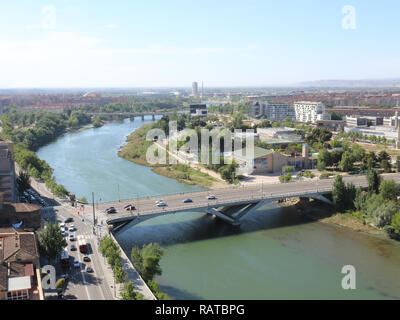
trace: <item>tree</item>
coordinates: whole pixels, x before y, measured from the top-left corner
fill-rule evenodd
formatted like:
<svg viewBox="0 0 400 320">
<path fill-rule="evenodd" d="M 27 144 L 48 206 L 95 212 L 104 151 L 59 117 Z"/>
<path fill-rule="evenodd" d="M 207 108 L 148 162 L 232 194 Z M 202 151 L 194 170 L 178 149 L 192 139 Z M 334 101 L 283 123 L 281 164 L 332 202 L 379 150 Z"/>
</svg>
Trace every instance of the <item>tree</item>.
<svg viewBox="0 0 400 320">
<path fill-rule="evenodd" d="M 383 150 L 379 152 L 377 157 L 377 161 L 381 163 L 384 160 L 388 160 L 386 161 L 390 162 L 391 158 L 387 152 Z"/>
<path fill-rule="evenodd" d="M 370 170 L 374 168 L 376 164 L 377 160 L 374 152 L 370 151 L 369 153 L 364 154 L 363 158 L 362 159 L 363 164 L 365 169 Z"/>
<path fill-rule="evenodd" d="M 379 187 L 381 182 L 381 178 L 379 174 L 376 170 L 372 169 L 367 172 L 368 188 L 369 192 L 373 192 L 378 193 L 379 191 Z"/>
<path fill-rule="evenodd" d="M 121 293 L 122 299 L 125 300 L 143 300 L 143 296 L 136 291 L 131 281 L 125 283 L 123 291 Z"/>
<path fill-rule="evenodd" d="M 353 159 L 351 154 L 349 151 L 345 151 L 347 152 L 344 152 L 341 160 L 339 164 L 339 167 L 341 171 L 348 172 L 352 170 L 353 170 Z"/>
<path fill-rule="evenodd" d="M 324 128 L 314 128 L 311 133 L 310 135 L 309 135 L 305 138 L 306 142 L 312 145 L 312 144 L 316 142 L 323 143 L 330 140 L 332 136 L 332 132 Z"/>
<path fill-rule="evenodd" d="M 143 258 L 140 251 L 139 247 L 136 246 L 132 248 L 131 253 L 131 259 L 134 266 L 137 271 L 141 274 L 143 273 Z"/>
<path fill-rule="evenodd" d="M 30 176 L 29 174 L 22 171 L 20 171 L 18 176 L 16 180 L 18 192 L 21 194 L 25 191 L 31 188 L 30 181 Z"/>
<path fill-rule="evenodd" d="M 366 211 L 367 216 L 367 220 L 372 224 L 379 228 L 382 228 L 391 224 L 392 218 L 398 211 L 399 209 L 396 203 L 392 201 L 385 202 L 380 195 L 373 194 L 369 199 Z"/>
<path fill-rule="evenodd" d="M 290 174 L 288 173 L 292 174 L 294 171 L 294 167 L 292 166 L 284 166 L 282 169 L 282 173 L 286 173 Z"/>
<path fill-rule="evenodd" d="M 357 211 L 361 211 L 363 210 L 366 199 L 365 193 L 363 191 L 361 187 L 357 188 L 355 197 L 354 202 L 354 206 Z"/>
<path fill-rule="evenodd" d="M 144 246 L 141 252 L 143 259 L 143 273 L 142 275 L 145 281 L 152 280 L 155 275 L 161 275 L 162 273 L 161 266 L 160 268 L 159 262 L 163 254 L 163 251 L 160 246 L 156 243 L 151 243 Z"/>
<path fill-rule="evenodd" d="M 282 183 L 284 183 L 292 181 L 292 174 L 290 173 L 288 174 L 284 174 L 280 176 L 279 177 L 279 181 Z"/>
<path fill-rule="evenodd" d="M 397 200 L 398 187 L 394 180 L 384 180 L 380 185 L 379 189 L 379 193 L 385 201 L 386 200 Z"/>
<path fill-rule="evenodd" d="M 381 163 L 381 168 L 383 169 L 384 173 L 390 173 L 391 171 L 391 167 L 390 163 L 386 160 L 382 160 Z"/>
<path fill-rule="evenodd" d="M 160 246 L 156 243 L 152 243 L 143 246 L 142 251 L 136 246 L 132 249 L 131 254 L 131 258 L 134 266 L 142 276 L 145 281 L 152 280 L 155 275 L 161 275 L 162 271 L 159 262 L 163 254 L 163 251 Z"/>
<path fill-rule="evenodd" d="M 399 212 L 392 216 L 392 221 L 391 225 L 395 234 L 399 237 L 400 235 L 400 212 Z"/>
<path fill-rule="evenodd" d="M 346 196 L 346 187 L 344 183 L 341 175 L 336 176 L 336 177 L 334 182 L 332 194 L 333 202 L 338 210 L 341 211 L 345 208 Z"/>
<path fill-rule="evenodd" d="M 61 229 L 59 227 L 57 223 L 47 223 L 44 229 L 37 233 L 38 239 L 39 251 L 50 259 L 55 259 L 62 251 L 67 245 L 67 243 L 65 239 L 62 235 Z"/>
<path fill-rule="evenodd" d="M 317 167 L 316 165 L 317 170 L 322 171 L 324 171 L 326 168 L 326 163 L 322 161 L 318 160 Z"/>
<path fill-rule="evenodd" d="M 354 209 L 354 203 L 356 196 L 357 191 L 353 183 L 349 183 L 346 185 L 345 200 L 345 209 Z"/>
<path fill-rule="evenodd" d="M 122 266 L 118 265 L 116 267 L 115 265 L 114 272 L 115 278 L 117 283 L 123 283 L 127 281 L 127 273 L 123 270 Z"/>
<path fill-rule="evenodd" d="M 320 149 L 318 157 L 318 162 L 322 162 L 325 163 L 326 166 L 330 166 L 332 162 L 331 160 L 331 156 L 329 151 L 324 148 L 323 148 L 321 149 Z"/>
</svg>

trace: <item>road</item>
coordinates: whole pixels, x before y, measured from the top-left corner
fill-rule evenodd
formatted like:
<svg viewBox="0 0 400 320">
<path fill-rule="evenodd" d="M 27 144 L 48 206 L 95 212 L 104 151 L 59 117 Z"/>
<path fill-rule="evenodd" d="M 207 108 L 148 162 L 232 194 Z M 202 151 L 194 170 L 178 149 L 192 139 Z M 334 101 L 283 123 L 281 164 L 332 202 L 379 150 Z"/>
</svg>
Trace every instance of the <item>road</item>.
<svg viewBox="0 0 400 320">
<path fill-rule="evenodd" d="M 144 215 L 165 212 L 172 212 L 209 207 L 227 206 L 241 202 L 255 202 L 260 200 L 299 196 L 311 194 L 327 192 L 332 190 L 334 179 L 323 179 L 279 184 L 268 184 L 252 185 L 241 187 L 228 188 L 209 191 L 194 192 L 185 194 L 178 194 L 144 198 L 136 200 L 102 204 L 98 205 L 98 209 L 103 212 L 100 218 L 105 219 L 104 211 L 107 207 L 114 206 L 118 212 L 113 214 L 108 215 L 107 219 L 116 219 L 134 215 Z M 366 176 L 344 176 L 342 180 L 346 183 L 352 182 L 357 187 L 361 186 L 366 187 L 367 183 Z M 381 174 L 383 179 L 391 179 L 400 184 L 400 173 Z M 135 205 L 136 210 L 131 212 L 126 212 L 122 207 L 129 203 Z M 156 207 L 155 200 L 163 200 L 167 203 L 167 207 Z M 208 200 L 207 196 L 211 194 L 215 195 L 217 200 Z M 194 202 L 188 203 L 182 203 L 185 198 L 190 198 Z"/>
<path fill-rule="evenodd" d="M 75 234 L 76 241 L 70 241 L 67 236 L 68 249 L 71 263 L 75 257 L 81 262 L 81 268 L 74 268 L 72 264 L 68 271 L 62 270 L 58 262 L 56 267 L 57 279 L 62 274 L 69 273 L 69 280 L 64 295 L 65 299 L 92 300 L 110 300 L 114 299 L 113 289 L 108 283 L 105 278 L 106 270 L 105 271 L 101 259 L 105 260 L 95 249 L 97 238 L 93 235 L 92 228 L 87 224 L 81 221 L 81 219 L 75 215 L 70 213 L 70 210 L 64 206 L 53 207 L 53 212 L 49 212 L 43 215 L 46 221 L 56 222 L 60 223 L 70 216 L 75 221 L 66 225 L 73 225 L 77 228 L 75 232 L 67 232 Z M 69 250 L 72 243 L 78 248 L 78 239 L 85 239 L 90 244 L 91 250 L 89 255 L 91 262 L 83 263 L 83 256 L 78 250 L 74 251 Z M 95 271 L 92 273 L 87 273 L 85 270 L 88 265 Z"/>
</svg>

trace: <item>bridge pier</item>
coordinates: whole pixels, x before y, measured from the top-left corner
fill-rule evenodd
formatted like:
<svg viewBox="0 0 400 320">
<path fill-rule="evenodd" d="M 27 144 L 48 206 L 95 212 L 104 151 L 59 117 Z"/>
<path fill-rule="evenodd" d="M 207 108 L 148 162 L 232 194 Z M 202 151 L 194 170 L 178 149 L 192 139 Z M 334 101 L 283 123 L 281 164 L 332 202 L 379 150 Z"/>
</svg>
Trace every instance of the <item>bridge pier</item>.
<svg viewBox="0 0 400 320">
<path fill-rule="evenodd" d="M 152 114 L 152 120 L 155 121 L 155 116 L 156 115 Z"/>
<path fill-rule="evenodd" d="M 146 120 L 145 119 L 145 116 L 143 115 L 141 115 L 142 121 Z"/>
</svg>

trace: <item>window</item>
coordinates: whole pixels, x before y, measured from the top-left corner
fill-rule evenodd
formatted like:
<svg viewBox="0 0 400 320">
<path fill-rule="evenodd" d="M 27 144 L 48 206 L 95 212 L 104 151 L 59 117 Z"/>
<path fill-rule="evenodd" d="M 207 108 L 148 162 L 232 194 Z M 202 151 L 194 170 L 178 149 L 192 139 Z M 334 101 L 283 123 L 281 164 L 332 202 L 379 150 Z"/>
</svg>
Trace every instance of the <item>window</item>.
<svg viewBox="0 0 400 320">
<path fill-rule="evenodd" d="M 7 300 L 27 300 L 29 298 L 28 291 L 26 290 L 20 290 L 22 291 L 17 291 L 7 292 Z"/>
</svg>

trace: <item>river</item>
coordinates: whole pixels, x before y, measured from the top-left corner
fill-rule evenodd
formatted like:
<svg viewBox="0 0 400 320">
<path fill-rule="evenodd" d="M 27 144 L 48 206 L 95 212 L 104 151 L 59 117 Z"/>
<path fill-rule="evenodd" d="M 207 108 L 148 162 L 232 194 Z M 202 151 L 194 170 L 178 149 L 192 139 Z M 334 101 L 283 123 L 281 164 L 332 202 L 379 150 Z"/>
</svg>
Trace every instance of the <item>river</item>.
<svg viewBox="0 0 400 320">
<path fill-rule="evenodd" d="M 133 246 L 158 241 L 165 251 L 160 264 L 164 273 L 156 279 L 160 284 L 161 289 L 175 299 L 400 299 L 400 243 L 373 237 L 334 226 L 312 221 L 290 209 L 280 209 L 270 205 L 258 209 L 245 217 L 240 227 L 232 227 L 210 217 L 197 213 L 179 213 L 151 219 L 133 227 L 128 225 L 115 235 L 128 255 Z M 200 190 L 198 187 L 185 185 L 173 180 L 153 173 L 150 169 L 119 158 L 117 154 L 119 147 L 125 143 L 126 136 L 136 128 L 152 121 L 135 118 L 135 121 L 126 120 L 107 124 L 102 127 L 66 134 L 53 143 L 40 149 L 37 153 L 40 158 L 46 160 L 54 169 L 56 180 L 79 197 L 91 198 L 91 193 L 95 192 L 95 201 L 106 201 L 131 198 L 139 196 Z M 340 271 L 344 265 L 353 265 L 356 270 L 356 290 L 343 290 L 340 283 L 345 275 Z"/>
</svg>

